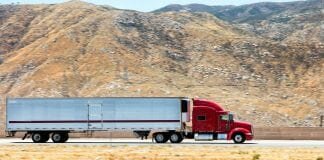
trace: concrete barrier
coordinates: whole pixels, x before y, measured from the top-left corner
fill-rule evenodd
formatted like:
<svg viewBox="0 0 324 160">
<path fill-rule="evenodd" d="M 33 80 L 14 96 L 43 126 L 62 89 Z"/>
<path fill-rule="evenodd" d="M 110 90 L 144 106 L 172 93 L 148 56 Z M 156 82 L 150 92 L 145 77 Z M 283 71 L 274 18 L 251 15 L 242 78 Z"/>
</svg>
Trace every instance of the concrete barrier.
<svg viewBox="0 0 324 160">
<path fill-rule="evenodd" d="M 254 133 L 256 141 L 257 140 L 324 140 L 324 128 L 316 127 L 259 127 L 254 129 Z M 81 133 L 74 133 L 69 136 L 73 137 L 83 137 L 104 138 L 130 138 L 135 136 L 132 132 L 110 132 L 104 131 L 106 132 L 95 132 L 91 134 Z M 22 137 L 23 135 L 24 134 L 20 133 L 15 136 L 18 137 Z M 4 134 L 1 134 L 0 137 L 4 137 Z"/>
<path fill-rule="evenodd" d="M 255 133 L 255 139 L 275 140 L 324 140 L 324 127 L 266 127 L 262 128 L 256 128 L 254 129 Z"/>
<path fill-rule="evenodd" d="M 324 140 L 324 128 L 316 127 L 259 127 L 254 129 L 254 131 L 255 139 L 260 140 Z M 107 137 L 108 138 L 113 137 L 111 138 L 118 137 L 125 138 L 134 137 L 133 133 L 131 132 L 94 132 L 91 137 L 103 138 Z M 81 137 L 85 135 L 86 134 L 82 134 L 76 135 L 77 134 L 73 135 L 77 137 Z"/>
</svg>

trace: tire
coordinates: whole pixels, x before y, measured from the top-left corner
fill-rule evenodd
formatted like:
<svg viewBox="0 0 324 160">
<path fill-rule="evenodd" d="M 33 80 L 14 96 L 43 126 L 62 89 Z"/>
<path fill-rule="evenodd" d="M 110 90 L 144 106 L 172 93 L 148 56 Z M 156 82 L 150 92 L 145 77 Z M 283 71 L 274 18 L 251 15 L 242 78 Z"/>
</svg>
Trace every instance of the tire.
<svg viewBox="0 0 324 160">
<path fill-rule="evenodd" d="M 49 138 L 48 134 L 39 132 L 36 132 L 32 133 L 32 141 L 35 143 L 45 143 Z"/>
<path fill-rule="evenodd" d="M 34 132 L 33 134 L 32 132 L 32 139 L 34 143 L 44 143 L 42 142 L 43 136 L 44 135 L 38 132 Z"/>
<path fill-rule="evenodd" d="M 177 133 L 172 133 L 170 136 L 170 142 L 173 143 L 178 143 L 182 142 L 183 138 L 183 136 L 179 133 L 175 132 Z"/>
<path fill-rule="evenodd" d="M 154 138 L 157 144 L 158 143 L 166 143 L 168 140 L 169 139 L 167 134 L 165 133 L 156 133 L 154 136 Z"/>
<path fill-rule="evenodd" d="M 56 132 L 53 133 L 51 138 L 54 143 L 63 143 L 67 140 L 66 133 Z"/>
<path fill-rule="evenodd" d="M 246 138 L 244 134 L 240 133 L 235 133 L 232 138 L 234 142 L 235 143 L 240 144 L 245 142 Z"/>
<path fill-rule="evenodd" d="M 42 143 L 46 143 L 49 139 L 50 138 L 49 133 L 42 133 Z"/>
<path fill-rule="evenodd" d="M 68 133 L 62 133 L 63 137 L 62 143 L 65 143 L 69 138 L 69 137 Z"/>
</svg>

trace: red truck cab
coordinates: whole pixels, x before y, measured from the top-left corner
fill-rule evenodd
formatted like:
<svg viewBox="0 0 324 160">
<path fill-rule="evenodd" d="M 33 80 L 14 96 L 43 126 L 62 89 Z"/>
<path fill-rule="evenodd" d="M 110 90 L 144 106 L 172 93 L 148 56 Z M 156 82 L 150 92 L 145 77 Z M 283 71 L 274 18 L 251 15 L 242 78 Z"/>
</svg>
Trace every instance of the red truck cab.
<svg viewBox="0 0 324 160">
<path fill-rule="evenodd" d="M 225 111 L 221 106 L 214 102 L 208 100 L 200 99 L 193 99 L 192 125 L 192 131 L 194 135 L 195 140 L 214 140 L 221 139 L 232 140 L 236 143 L 242 143 L 246 140 L 253 140 L 253 128 L 251 123 L 234 120 L 234 115 L 228 111 Z"/>
</svg>

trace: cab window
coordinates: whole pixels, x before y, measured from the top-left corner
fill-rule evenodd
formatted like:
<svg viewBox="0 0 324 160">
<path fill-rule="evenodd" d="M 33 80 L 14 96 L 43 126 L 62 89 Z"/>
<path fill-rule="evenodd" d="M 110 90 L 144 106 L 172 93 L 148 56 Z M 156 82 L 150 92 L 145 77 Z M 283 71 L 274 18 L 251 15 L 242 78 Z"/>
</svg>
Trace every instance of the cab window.
<svg viewBox="0 0 324 160">
<path fill-rule="evenodd" d="M 198 121 L 202 121 L 206 120 L 206 116 L 199 115 L 198 117 L 197 115 L 197 119 Z"/>
<path fill-rule="evenodd" d="M 220 119 L 221 117 L 221 121 L 222 120 L 228 121 L 229 119 L 229 115 L 227 114 L 225 115 L 221 115 Z"/>
</svg>

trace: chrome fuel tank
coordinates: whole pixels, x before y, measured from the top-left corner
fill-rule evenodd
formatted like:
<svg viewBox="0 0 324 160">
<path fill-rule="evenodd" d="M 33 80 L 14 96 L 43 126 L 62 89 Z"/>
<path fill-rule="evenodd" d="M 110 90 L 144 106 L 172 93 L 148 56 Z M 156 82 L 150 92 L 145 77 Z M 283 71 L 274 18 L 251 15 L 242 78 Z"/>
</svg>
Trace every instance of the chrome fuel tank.
<svg viewBox="0 0 324 160">
<path fill-rule="evenodd" d="M 212 141 L 213 139 L 213 135 L 211 132 L 210 134 L 206 133 L 195 133 L 194 137 L 195 141 Z"/>
</svg>

